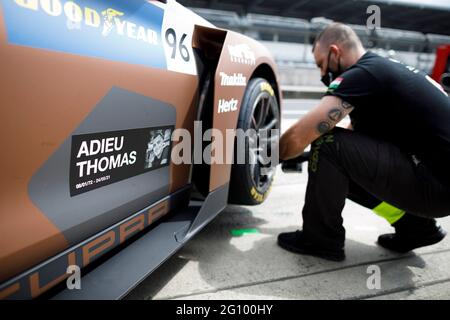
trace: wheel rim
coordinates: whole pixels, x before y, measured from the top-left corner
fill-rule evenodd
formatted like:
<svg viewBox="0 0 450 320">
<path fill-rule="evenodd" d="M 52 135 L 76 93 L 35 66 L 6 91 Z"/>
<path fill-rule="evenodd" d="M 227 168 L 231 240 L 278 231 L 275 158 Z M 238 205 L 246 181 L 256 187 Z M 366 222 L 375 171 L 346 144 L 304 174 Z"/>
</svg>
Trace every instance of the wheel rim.
<svg viewBox="0 0 450 320">
<path fill-rule="evenodd" d="M 263 143 L 267 144 L 268 155 L 271 151 L 271 142 L 279 139 L 279 130 L 276 135 L 272 135 L 270 130 L 275 129 L 280 129 L 280 113 L 275 98 L 266 92 L 261 92 L 257 97 L 252 108 L 251 129 L 256 130 L 256 141 L 250 137 L 250 144 L 249 148 L 250 158 L 250 175 L 252 180 L 258 191 L 265 192 L 271 184 L 276 168 L 271 163 L 265 164 L 262 156 L 258 153 L 264 148 L 260 147 Z"/>
</svg>

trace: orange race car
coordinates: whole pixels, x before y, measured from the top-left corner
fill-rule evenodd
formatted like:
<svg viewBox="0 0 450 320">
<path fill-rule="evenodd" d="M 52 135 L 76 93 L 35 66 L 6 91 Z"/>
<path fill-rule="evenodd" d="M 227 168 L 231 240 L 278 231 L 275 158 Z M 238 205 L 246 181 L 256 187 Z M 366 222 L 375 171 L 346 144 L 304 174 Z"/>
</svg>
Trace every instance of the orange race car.
<svg viewBox="0 0 450 320">
<path fill-rule="evenodd" d="M 275 64 L 268 51 L 256 41 L 237 33 L 217 28 L 175 1 L 118 0 L 0 0 L 0 82 L 1 126 L 0 239 L 0 299 L 28 299 L 40 296 L 64 299 L 121 298 L 176 251 L 230 203 L 254 205 L 264 202 L 273 179 L 274 165 L 257 161 L 234 164 L 209 161 L 175 163 L 170 155 L 183 141 L 174 139 L 174 133 L 181 128 L 195 138 L 195 132 L 204 133 L 210 129 L 225 135 L 226 129 L 280 129 L 280 94 Z M 66 289 L 66 280 L 78 266 L 82 271 L 82 290 Z M 200 137 L 200 143 L 195 145 L 191 159 L 211 147 Z M 256 152 L 248 143 L 242 147 L 249 154 Z"/>
</svg>

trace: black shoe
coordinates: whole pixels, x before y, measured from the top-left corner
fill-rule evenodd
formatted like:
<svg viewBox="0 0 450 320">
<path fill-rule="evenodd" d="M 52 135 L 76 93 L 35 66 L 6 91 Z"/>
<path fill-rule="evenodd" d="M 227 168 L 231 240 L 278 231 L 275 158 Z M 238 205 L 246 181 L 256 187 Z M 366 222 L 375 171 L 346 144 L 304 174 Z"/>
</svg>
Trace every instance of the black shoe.
<svg viewBox="0 0 450 320">
<path fill-rule="evenodd" d="M 397 233 L 380 235 L 378 239 L 378 244 L 383 247 L 390 250 L 401 253 L 405 253 L 414 249 L 435 244 L 444 239 L 446 235 L 446 231 L 436 224 L 436 220 L 412 216 L 412 215 L 407 214 L 393 225 Z"/>
<path fill-rule="evenodd" d="M 333 261 L 343 261 L 345 258 L 345 254 L 343 249 L 337 250 L 331 250 L 322 248 L 312 244 L 305 239 L 302 231 L 298 230 L 294 232 L 284 233 L 279 234 L 278 239 L 278 245 L 283 248 L 289 251 L 296 253 L 310 255 Z"/>
</svg>

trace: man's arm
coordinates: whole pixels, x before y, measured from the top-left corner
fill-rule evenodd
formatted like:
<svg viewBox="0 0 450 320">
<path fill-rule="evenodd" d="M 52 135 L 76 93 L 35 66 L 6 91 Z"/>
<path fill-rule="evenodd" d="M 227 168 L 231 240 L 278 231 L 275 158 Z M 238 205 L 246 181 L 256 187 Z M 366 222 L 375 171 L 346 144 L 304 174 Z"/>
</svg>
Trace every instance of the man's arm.
<svg viewBox="0 0 450 320">
<path fill-rule="evenodd" d="M 280 156 L 281 160 L 288 160 L 296 157 L 302 154 L 307 146 L 322 135 L 326 133 L 336 126 L 339 122 L 353 110 L 353 106 L 343 101 L 339 98 L 334 96 L 325 96 L 316 107 L 306 114 L 303 118 L 299 120 L 289 129 L 283 134 L 280 140 Z"/>
</svg>

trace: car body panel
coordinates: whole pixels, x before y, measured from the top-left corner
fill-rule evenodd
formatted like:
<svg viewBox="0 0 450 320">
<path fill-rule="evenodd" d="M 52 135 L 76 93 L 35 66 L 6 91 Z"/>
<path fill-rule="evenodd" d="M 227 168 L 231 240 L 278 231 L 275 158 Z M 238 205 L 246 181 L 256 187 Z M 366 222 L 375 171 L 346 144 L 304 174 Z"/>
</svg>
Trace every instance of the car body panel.
<svg viewBox="0 0 450 320">
<path fill-rule="evenodd" d="M 29 193 L 45 192 L 41 185 L 48 183 L 48 176 L 38 181 L 40 171 L 44 170 L 49 161 L 60 170 L 68 165 L 66 159 L 51 161 L 56 157 L 67 157 L 70 153 L 68 143 L 73 134 L 102 132 L 114 130 L 165 125 L 173 125 L 191 130 L 195 112 L 194 103 L 198 82 L 196 76 L 113 61 L 10 44 L 6 40 L 5 28 L 1 28 L 2 74 L 9 76 L 1 79 L 2 90 L 1 105 L 9 108 L 2 108 L 2 119 L 10 119 L 3 128 L 4 132 L 18 132 L 10 137 L 2 136 L 2 144 L 9 157 L 2 159 L 2 202 L 1 243 L 10 243 L 0 248 L 0 264 L 2 268 L 0 280 L 4 280 L 20 270 L 37 263 L 44 257 L 51 256 L 86 237 L 88 231 L 78 238 L 73 236 L 68 239 L 63 234 L 76 225 L 75 221 L 59 226 L 47 213 L 39 210 Z M 83 128 L 83 123 L 89 120 L 96 108 L 113 90 L 121 90 L 163 101 L 176 109 L 176 118 L 165 123 L 151 120 L 153 114 L 147 114 L 147 122 L 135 114 L 136 123 L 119 123 L 128 112 L 124 109 L 117 120 L 97 117 L 97 124 Z M 170 179 L 161 185 L 166 188 L 166 194 L 173 192 L 186 184 L 189 177 L 189 166 L 171 166 Z M 54 207 L 55 212 L 64 208 L 59 216 L 73 216 L 68 207 L 71 199 L 66 182 L 60 181 L 48 187 L 64 193 L 67 200 L 59 199 L 60 205 Z M 85 208 L 87 216 L 79 219 L 78 223 L 87 222 L 104 210 L 92 210 Z M 163 77 L 178 90 L 176 96 L 159 81 Z M 123 208 L 115 222 L 130 214 L 129 208 Z M 98 226 L 98 230 L 112 224 L 112 220 L 106 220 L 103 226 Z M 131 188 L 135 181 L 125 181 L 126 188 Z M 67 181 L 68 174 L 53 176 Z M 63 147 L 66 152 L 60 156 L 57 150 Z M 123 202 L 131 202 L 137 198 L 133 196 Z M 109 194 L 110 200 L 114 200 L 115 194 Z M 0 22 L 4 26 L 3 13 Z"/>
<path fill-rule="evenodd" d="M 0 161 L 0 299 L 19 293 L 19 297 L 35 297 L 64 279 L 60 269 L 55 270 L 49 263 L 58 257 L 62 261 L 87 266 L 77 248 L 92 238 L 96 241 L 112 226 L 126 222 L 138 212 L 148 209 L 189 186 L 192 166 L 187 164 L 176 165 L 170 162 L 155 168 L 132 168 L 119 173 L 118 168 L 109 169 L 114 180 L 79 192 L 73 187 L 82 180 L 72 178 L 84 138 L 87 141 L 125 137 L 125 143 L 142 139 L 145 132 L 153 132 L 148 139 L 160 134 L 160 129 L 186 129 L 193 134 L 201 76 L 191 43 L 198 32 L 215 28 L 211 24 L 174 1 L 163 2 L 139 0 L 125 2 L 116 0 L 74 1 L 52 0 L 53 6 L 45 7 L 48 1 L 26 0 L 1 0 L 0 11 L 0 89 L 1 117 L 3 121 L 1 140 L 4 155 Z M 221 86 L 221 71 L 228 74 L 241 73 L 248 81 L 259 64 L 266 64 L 277 70 L 267 51 L 255 41 L 236 33 L 222 30 L 226 36 L 215 77 L 214 107 L 214 127 L 224 132 L 228 128 L 235 128 L 245 86 Z M 213 165 L 211 169 L 210 192 L 226 186 L 230 179 L 231 165 Z M 254 62 L 243 64 L 232 60 L 228 46 L 242 45 L 254 55 Z M 216 112 L 221 99 L 239 100 L 235 110 L 226 114 Z M 156 219 L 142 221 L 126 238 L 152 224 Z M 149 155 L 146 143 L 139 145 L 138 162 Z M 212 216 L 192 224 L 189 238 Z M 111 11 L 116 23 L 114 30 L 105 31 Z M 131 31 L 120 32 L 119 27 L 125 21 Z M 38 266 L 46 267 L 46 276 L 39 277 Z M 79 7 L 85 20 L 74 21 Z M 164 214 L 176 205 L 170 204 Z M 97 15 L 105 20 L 97 23 Z M 175 51 L 172 43 L 179 43 Z M 157 34 L 153 44 L 150 39 Z M 190 19 L 178 19 L 180 15 Z"/>
<path fill-rule="evenodd" d="M 266 48 L 257 42 L 232 31 L 228 31 L 225 40 L 215 76 L 214 114 L 213 123 L 213 128 L 221 131 L 223 137 L 227 137 L 226 133 L 227 129 L 235 129 L 239 114 L 247 83 L 257 67 L 266 64 L 276 71 L 276 67 L 271 59 L 269 59 L 270 55 Z M 228 161 L 227 164 L 212 164 L 211 168 L 210 191 L 214 190 L 220 186 L 229 182 L 231 170 L 231 165 Z M 241 82 L 246 84 L 238 86 L 234 85 L 228 86 L 224 84 L 224 77 L 228 77 L 232 75 L 237 75 L 246 80 Z M 232 107 L 234 102 L 236 111 L 222 112 L 224 108 L 221 109 L 221 105 L 228 104 Z M 274 91 L 269 89 L 271 96 L 275 95 Z M 222 154 L 226 155 L 226 150 L 222 150 Z M 280 92 L 278 91 L 276 96 L 280 97 Z"/>
</svg>

